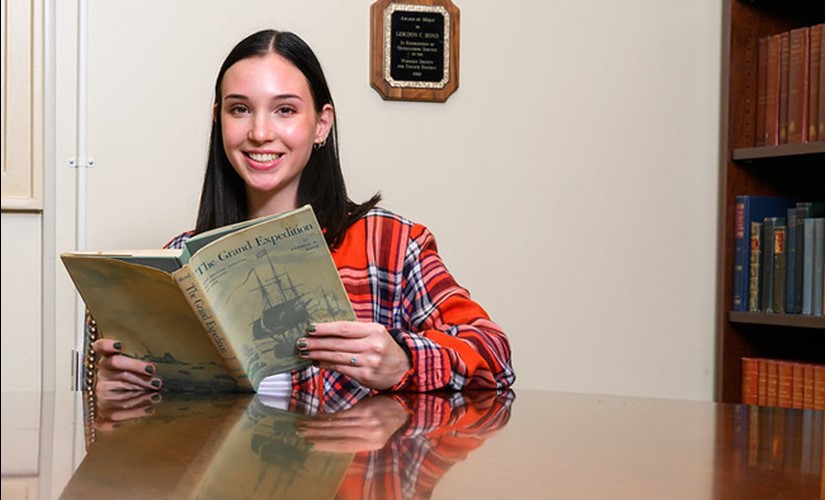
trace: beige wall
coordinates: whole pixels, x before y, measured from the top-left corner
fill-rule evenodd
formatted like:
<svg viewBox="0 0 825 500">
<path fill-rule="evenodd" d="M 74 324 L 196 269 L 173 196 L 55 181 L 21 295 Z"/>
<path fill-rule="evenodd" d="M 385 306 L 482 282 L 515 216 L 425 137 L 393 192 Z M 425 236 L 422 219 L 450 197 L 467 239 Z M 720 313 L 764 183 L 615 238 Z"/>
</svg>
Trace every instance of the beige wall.
<svg viewBox="0 0 825 500">
<path fill-rule="evenodd" d="M 205 156 L 212 86 L 219 64 L 236 40 L 257 29 L 271 27 L 295 30 L 314 47 L 325 68 L 337 103 L 344 166 L 352 196 L 360 200 L 381 189 L 386 206 L 432 228 L 448 267 L 511 336 L 518 387 L 707 400 L 713 397 L 715 259 L 716 240 L 721 8 L 716 1 L 526 1 L 511 4 L 490 0 L 454 0 L 461 11 L 460 88 L 445 104 L 383 101 L 369 85 L 369 1 L 275 2 L 153 1 L 90 2 L 88 151 L 96 166 L 88 172 L 88 248 L 160 246 L 176 233 L 192 226 Z M 72 2 L 57 2 L 56 165 L 47 166 L 56 181 L 55 228 L 46 230 L 58 251 L 71 249 L 74 226 L 74 171 L 65 165 L 74 154 L 75 10 Z M 5 263 L 38 251 L 38 220 L 18 221 L 3 213 L 3 390 L 21 383 L 10 353 L 29 352 L 31 373 L 38 373 L 39 341 L 36 333 L 14 334 L 29 321 L 28 307 L 14 301 L 40 292 Z M 71 286 L 60 264 L 56 266 L 57 334 L 54 340 L 56 388 L 67 388 L 74 326 Z M 13 301 L 8 287 L 23 290 Z"/>
</svg>

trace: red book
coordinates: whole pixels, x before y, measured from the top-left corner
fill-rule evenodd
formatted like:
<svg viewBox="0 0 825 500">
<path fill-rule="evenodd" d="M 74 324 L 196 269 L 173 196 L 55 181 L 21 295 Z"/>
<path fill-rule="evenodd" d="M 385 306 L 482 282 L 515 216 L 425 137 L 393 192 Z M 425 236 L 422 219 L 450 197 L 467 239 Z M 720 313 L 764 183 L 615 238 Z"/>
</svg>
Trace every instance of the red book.
<svg viewBox="0 0 825 500">
<path fill-rule="evenodd" d="M 825 84 L 822 83 L 825 82 L 825 24 L 819 24 L 821 33 L 819 47 L 819 66 L 818 103 L 817 120 L 818 124 L 817 129 L 817 140 L 825 140 Z"/>
<path fill-rule="evenodd" d="M 758 41 L 758 50 L 757 55 L 758 59 L 757 72 L 756 120 L 755 139 L 755 146 L 764 146 L 766 138 L 766 120 L 767 92 L 768 56 L 768 37 L 761 37 Z"/>
<path fill-rule="evenodd" d="M 792 364 L 792 408 L 803 408 L 804 400 L 804 367 L 802 363 L 797 362 Z"/>
<path fill-rule="evenodd" d="M 757 405 L 767 405 L 767 392 L 768 394 L 767 385 L 768 361 L 764 359 L 758 359 L 758 376 Z M 813 399 L 813 394 L 811 390 L 811 403 Z M 812 384 L 810 388 L 814 388 Z"/>
<path fill-rule="evenodd" d="M 787 123 L 787 144 L 808 142 L 808 131 L 809 67 L 809 27 L 795 29 L 790 31 L 789 36 L 788 102 Z"/>
<path fill-rule="evenodd" d="M 788 139 L 788 108 L 789 86 L 790 52 L 790 32 L 784 32 L 780 34 L 780 71 L 779 94 L 779 110 L 778 125 L 779 129 L 778 136 L 779 144 L 786 144 Z"/>
<path fill-rule="evenodd" d="M 774 360 L 768 360 L 767 365 L 767 390 L 766 405 L 771 406 L 777 406 L 779 401 L 779 377 L 778 362 Z"/>
<path fill-rule="evenodd" d="M 803 392 L 803 408 L 809 409 L 813 409 L 814 405 L 814 365 L 809 364 L 805 364 L 804 367 Z"/>
<path fill-rule="evenodd" d="M 813 409 L 821 410 L 825 410 L 825 365 L 814 365 L 814 396 Z"/>
<path fill-rule="evenodd" d="M 758 379 L 759 371 L 758 360 L 754 358 L 742 357 L 742 389 L 741 400 L 742 404 L 754 405 L 758 404 Z"/>
<path fill-rule="evenodd" d="M 768 37 L 767 46 L 766 88 L 765 125 L 765 145 L 775 145 L 779 144 L 779 129 L 780 79 L 780 69 L 781 35 L 772 35 Z"/>
<path fill-rule="evenodd" d="M 793 372 L 792 363 L 785 361 L 778 361 L 778 406 L 785 408 L 792 408 L 792 392 Z"/>
<path fill-rule="evenodd" d="M 808 103 L 809 115 L 808 139 L 810 143 L 818 140 L 818 117 L 820 69 L 821 62 L 820 59 L 823 30 L 823 24 L 819 24 L 811 27 L 809 37 L 809 84 L 808 88 L 809 92 L 809 101 Z M 825 141 L 825 136 L 820 139 Z"/>
</svg>

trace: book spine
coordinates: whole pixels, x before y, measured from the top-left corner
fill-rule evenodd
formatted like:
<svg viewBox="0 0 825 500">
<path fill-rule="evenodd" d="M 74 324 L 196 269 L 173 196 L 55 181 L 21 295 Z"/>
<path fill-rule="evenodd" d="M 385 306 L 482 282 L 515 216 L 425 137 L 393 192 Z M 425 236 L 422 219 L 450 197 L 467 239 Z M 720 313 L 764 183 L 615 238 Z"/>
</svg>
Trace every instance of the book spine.
<svg viewBox="0 0 825 500">
<path fill-rule="evenodd" d="M 793 381 L 792 390 L 792 408 L 804 408 L 804 367 L 802 363 L 794 362 L 792 365 L 792 377 Z"/>
<path fill-rule="evenodd" d="M 825 410 L 825 365 L 815 365 L 813 368 L 814 375 L 815 381 L 814 379 L 813 409 L 820 410 Z"/>
<path fill-rule="evenodd" d="M 825 29 L 824 25 L 820 25 L 820 34 L 821 32 L 819 47 L 819 61 L 818 96 L 817 100 L 818 104 L 817 108 L 817 140 L 825 140 L 825 84 L 822 83 L 825 82 Z"/>
<path fill-rule="evenodd" d="M 792 408 L 793 386 L 793 368 L 791 363 L 786 361 L 778 361 L 778 399 L 777 406 L 785 408 Z"/>
<path fill-rule="evenodd" d="M 182 268 L 174 272 L 173 277 L 192 308 L 195 312 L 209 337 L 223 360 L 225 365 L 236 381 L 240 389 L 249 391 L 253 389 L 245 369 L 229 341 L 219 320 L 216 316 L 212 307 L 207 299 L 202 287 L 195 274 L 189 265 L 185 264 Z"/>
<path fill-rule="evenodd" d="M 774 233 L 775 228 L 780 225 L 780 218 L 776 217 L 766 217 L 763 222 L 763 240 L 760 285 L 760 296 L 761 312 L 773 313 L 774 281 L 775 262 L 774 261 L 775 256 Z"/>
<path fill-rule="evenodd" d="M 742 387 L 741 396 L 742 404 L 754 405 L 758 404 L 758 377 L 759 373 L 758 360 L 754 358 L 744 357 L 742 359 Z"/>
<path fill-rule="evenodd" d="M 766 118 L 767 96 L 768 52 L 768 37 L 762 37 L 758 39 L 757 84 L 756 111 L 755 138 L 755 146 L 764 146 L 766 139 Z"/>
<path fill-rule="evenodd" d="M 808 89 L 809 79 L 808 75 L 809 65 L 809 27 L 790 30 L 789 38 L 788 112 L 787 119 L 787 143 L 802 143 L 808 141 Z"/>
<path fill-rule="evenodd" d="M 803 367 L 804 376 L 803 379 L 803 408 L 809 409 L 813 409 L 814 405 L 814 384 L 815 380 L 814 371 L 814 365 L 806 364 Z"/>
<path fill-rule="evenodd" d="M 757 397 L 758 405 L 766 405 L 768 398 L 768 360 L 764 359 L 758 359 L 758 376 Z"/>
<path fill-rule="evenodd" d="M 784 32 L 780 34 L 780 72 L 779 95 L 779 117 L 778 121 L 779 131 L 779 144 L 786 144 L 788 141 L 788 110 L 790 57 L 790 32 Z"/>
<path fill-rule="evenodd" d="M 807 216 L 810 208 L 810 204 L 803 202 L 796 203 L 796 218 L 795 222 L 796 226 L 795 234 L 796 242 L 796 256 L 794 285 L 795 287 L 794 297 L 795 297 L 794 303 L 795 307 L 793 312 L 801 315 L 803 306 L 803 298 L 804 248 L 805 241 L 804 238 L 804 220 Z"/>
<path fill-rule="evenodd" d="M 812 289 L 812 315 L 823 316 L 823 298 L 825 282 L 825 251 L 825 218 L 815 218 L 812 223 L 813 227 L 813 266 Z"/>
<path fill-rule="evenodd" d="M 779 144 L 779 111 L 780 97 L 779 93 L 780 83 L 780 62 L 781 44 L 780 35 L 772 35 L 768 37 L 767 46 L 767 52 L 766 99 L 765 126 L 765 145 L 775 145 Z"/>
<path fill-rule="evenodd" d="M 788 208 L 787 213 L 785 247 L 786 260 L 785 287 L 785 313 L 794 313 L 796 306 L 796 287 L 795 283 L 796 275 L 796 232 L 797 228 L 796 215 L 796 208 Z"/>
<path fill-rule="evenodd" d="M 781 314 L 785 312 L 785 294 L 786 286 L 785 282 L 786 274 L 786 259 L 785 252 L 786 226 L 782 224 L 777 224 L 774 228 L 773 249 L 774 255 L 773 259 L 774 263 L 773 282 L 772 312 Z"/>
<path fill-rule="evenodd" d="M 733 288 L 733 302 L 732 309 L 735 311 L 745 311 L 749 308 L 747 306 L 748 288 L 747 284 L 748 248 L 750 242 L 746 240 L 745 216 L 746 210 L 747 198 L 743 196 L 737 196 L 735 205 L 734 236 L 734 265 Z"/>
<path fill-rule="evenodd" d="M 801 313 L 807 315 L 813 315 L 813 296 L 814 264 L 814 219 L 807 217 L 804 221 L 804 238 L 802 276 L 802 308 Z"/>
<path fill-rule="evenodd" d="M 810 52 L 809 59 L 808 111 L 809 115 L 808 120 L 809 125 L 808 130 L 808 141 L 813 142 L 818 140 L 817 122 L 818 118 L 820 75 L 819 71 L 820 67 L 820 62 L 822 31 L 824 25 L 819 24 L 811 27 L 809 35 L 809 48 Z M 825 141 L 825 135 L 820 139 Z"/>
<path fill-rule="evenodd" d="M 757 313 L 760 309 L 760 299 L 761 257 L 761 248 L 762 222 L 751 222 L 750 239 L 750 249 L 748 307 L 748 311 Z"/>
<path fill-rule="evenodd" d="M 767 360 L 767 385 L 766 406 L 777 406 L 779 401 L 779 371 L 778 362 L 775 360 Z"/>
</svg>

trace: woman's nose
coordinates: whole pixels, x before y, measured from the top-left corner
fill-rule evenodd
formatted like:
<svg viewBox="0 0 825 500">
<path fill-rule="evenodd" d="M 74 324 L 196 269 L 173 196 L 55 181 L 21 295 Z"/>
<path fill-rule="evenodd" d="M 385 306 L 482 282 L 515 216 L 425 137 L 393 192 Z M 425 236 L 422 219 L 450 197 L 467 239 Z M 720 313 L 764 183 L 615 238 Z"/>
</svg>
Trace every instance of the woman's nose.
<svg viewBox="0 0 825 500">
<path fill-rule="evenodd" d="M 249 139 L 257 143 L 263 143 L 272 141 L 275 137 L 275 128 L 269 117 L 259 115 L 254 118 L 249 134 Z"/>
</svg>

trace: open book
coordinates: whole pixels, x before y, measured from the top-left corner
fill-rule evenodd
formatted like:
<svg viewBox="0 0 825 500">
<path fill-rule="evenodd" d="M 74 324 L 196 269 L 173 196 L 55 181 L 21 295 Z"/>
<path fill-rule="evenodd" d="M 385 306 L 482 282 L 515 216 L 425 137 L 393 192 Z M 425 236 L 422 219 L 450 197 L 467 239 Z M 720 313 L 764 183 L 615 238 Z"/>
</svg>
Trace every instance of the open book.
<svg viewBox="0 0 825 500">
<path fill-rule="evenodd" d="M 91 314 L 96 320 L 101 336 L 121 340 L 124 354 L 156 364 L 158 376 L 164 380 L 164 387 L 175 390 L 255 390 L 266 376 L 307 366 L 309 361 L 299 356 L 295 343 L 310 323 L 357 319 L 311 207 L 307 205 L 294 211 L 235 224 L 200 234 L 188 240 L 182 250 L 62 253 L 60 257 Z"/>
</svg>

